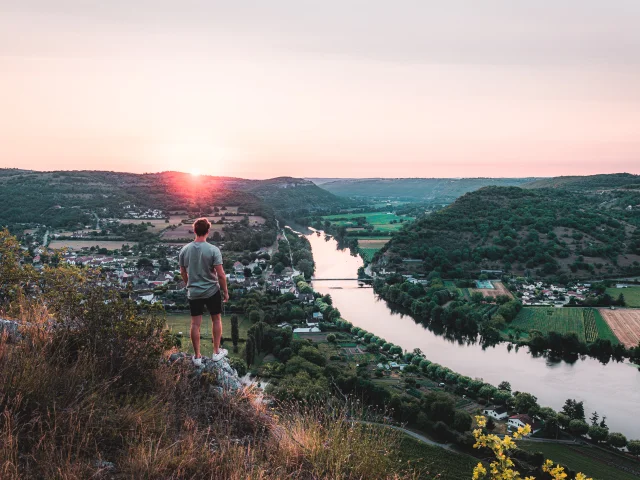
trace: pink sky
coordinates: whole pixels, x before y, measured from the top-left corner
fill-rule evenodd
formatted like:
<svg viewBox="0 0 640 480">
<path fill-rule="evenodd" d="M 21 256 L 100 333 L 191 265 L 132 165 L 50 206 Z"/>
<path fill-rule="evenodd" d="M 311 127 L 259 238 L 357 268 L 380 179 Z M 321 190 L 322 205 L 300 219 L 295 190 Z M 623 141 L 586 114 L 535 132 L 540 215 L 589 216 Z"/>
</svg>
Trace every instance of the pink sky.
<svg viewBox="0 0 640 480">
<path fill-rule="evenodd" d="M 285 175 L 313 177 L 388 177 L 543 176 L 640 171 L 640 1 L 622 0 L 614 3 L 592 0 L 558 2 L 490 0 L 480 10 L 476 1 L 428 2 L 409 0 L 400 3 L 372 0 L 305 2 L 290 0 L 247 2 L 146 0 L 99 2 L 75 0 L 6 0 L 0 7 L 0 167 L 50 169 L 93 169 L 140 172 L 174 170 L 257 178 Z"/>
</svg>

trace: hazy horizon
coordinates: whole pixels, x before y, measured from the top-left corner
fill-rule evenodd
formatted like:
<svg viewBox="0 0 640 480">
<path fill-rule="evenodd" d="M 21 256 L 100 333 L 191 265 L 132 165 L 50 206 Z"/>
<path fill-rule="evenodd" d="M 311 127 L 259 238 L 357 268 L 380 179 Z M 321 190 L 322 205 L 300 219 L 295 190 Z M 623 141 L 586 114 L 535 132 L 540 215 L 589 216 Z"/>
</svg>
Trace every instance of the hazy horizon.
<svg viewBox="0 0 640 480">
<path fill-rule="evenodd" d="M 381 0 L 239 2 L 150 0 L 99 2 L 76 0 L 5 0 L 0 6 L 0 107 L 0 167 L 46 170 L 106 170 L 139 173 L 171 170 L 256 179 L 282 176 L 326 178 L 403 178 L 542 177 L 640 171 L 640 1 L 569 0 L 565 2 L 488 0 L 482 3 L 460 0 L 439 4 L 410 0 L 392 4 Z"/>
</svg>

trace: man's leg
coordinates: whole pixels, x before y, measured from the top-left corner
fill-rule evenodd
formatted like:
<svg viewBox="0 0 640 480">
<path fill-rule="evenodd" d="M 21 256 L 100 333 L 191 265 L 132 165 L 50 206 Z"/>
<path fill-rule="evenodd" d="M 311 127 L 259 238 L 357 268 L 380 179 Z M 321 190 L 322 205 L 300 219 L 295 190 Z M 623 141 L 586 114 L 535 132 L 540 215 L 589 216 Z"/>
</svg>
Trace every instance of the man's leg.
<svg viewBox="0 0 640 480">
<path fill-rule="evenodd" d="M 218 354 L 222 335 L 222 329 L 221 314 L 211 314 L 212 328 L 213 354 Z"/>
<path fill-rule="evenodd" d="M 194 350 L 195 358 L 201 358 L 200 349 L 200 330 L 202 319 L 202 314 L 197 316 L 191 316 L 191 324 L 190 335 Z"/>
</svg>

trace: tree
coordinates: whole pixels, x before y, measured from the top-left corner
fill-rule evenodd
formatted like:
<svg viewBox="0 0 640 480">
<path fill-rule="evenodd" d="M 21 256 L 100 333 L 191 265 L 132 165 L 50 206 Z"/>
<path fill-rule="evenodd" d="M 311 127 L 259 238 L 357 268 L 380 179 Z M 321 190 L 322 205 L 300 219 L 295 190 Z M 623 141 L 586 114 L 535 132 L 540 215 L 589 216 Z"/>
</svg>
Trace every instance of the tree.
<svg viewBox="0 0 640 480">
<path fill-rule="evenodd" d="M 575 419 L 580 420 L 585 420 L 584 406 L 582 402 L 578 402 L 574 399 L 567 399 L 562 409 L 563 413 L 573 420 Z"/>
<path fill-rule="evenodd" d="M 531 394 L 526 392 L 519 392 L 514 396 L 513 407 L 516 412 L 521 413 L 533 414 L 539 410 L 539 406 L 537 402 L 537 398 Z"/>
<path fill-rule="evenodd" d="M 281 262 L 279 262 L 275 264 L 274 269 L 274 273 L 278 275 L 282 273 L 284 271 L 285 267 L 285 265 Z"/>
<path fill-rule="evenodd" d="M 402 348 L 394 345 L 389 349 L 389 353 L 392 354 L 402 354 Z"/>
<path fill-rule="evenodd" d="M 484 295 L 480 292 L 476 292 L 473 292 L 471 296 L 471 301 L 474 303 L 482 303 L 484 299 Z"/>
<path fill-rule="evenodd" d="M 151 259 L 144 257 L 142 257 L 138 260 L 136 265 L 138 269 L 141 269 L 147 267 L 153 267 L 153 263 Z"/>
<path fill-rule="evenodd" d="M 248 368 L 253 364 L 255 357 L 255 345 L 253 335 L 248 335 L 245 345 L 245 357 Z"/>
<path fill-rule="evenodd" d="M 237 315 L 233 315 L 231 318 L 231 334 L 232 338 L 233 350 L 234 353 L 238 353 L 239 332 L 238 319 Z"/>
<path fill-rule="evenodd" d="M 453 425 L 452 425 L 454 429 L 462 433 L 467 431 L 471 429 L 472 419 L 470 415 L 466 412 L 462 410 L 456 410 L 454 416 Z"/>
<path fill-rule="evenodd" d="M 498 404 L 503 405 L 511 398 L 511 392 L 507 390 L 497 390 L 493 395 L 494 402 Z"/>
<path fill-rule="evenodd" d="M 336 341 L 336 335 L 332 333 L 329 333 L 326 338 L 328 342 L 333 343 L 337 342 Z"/>
<path fill-rule="evenodd" d="M 597 443 L 602 442 L 606 440 L 608 436 L 608 429 L 601 427 L 597 425 L 592 425 L 589 429 L 588 434 L 591 439 Z"/>
<path fill-rule="evenodd" d="M 606 423 L 606 416 L 603 416 L 601 422 L 600 421 L 600 426 L 604 428 L 608 428 L 607 424 Z"/>
<path fill-rule="evenodd" d="M 627 443 L 627 447 L 628 449 L 631 454 L 636 456 L 640 456 L 640 440 L 632 440 Z"/>
<path fill-rule="evenodd" d="M 559 412 L 557 416 L 558 422 L 563 429 L 567 429 L 569 426 L 571 420 L 568 416 L 561 412 Z"/>
<path fill-rule="evenodd" d="M 309 260 L 305 259 L 301 259 L 296 265 L 296 269 L 303 273 L 306 278 L 311 278 L 313 275 L 314 271 L 314 267 L 313 263 Z"/>
<path fill-rule="evenodd" d="M 510 382 L 506 381 L 502 381 L 498 386 L 498 390 L 505 390 L 510 392 L 511 391 L 511 387 Z"/>
<path fill-rule="evenodd" d="M 612 446 L 616 448 L 622 448 L 626 446 L 627 444 L 627 440 L 625 436 L 621 433 L 615 432 L 614 433 L 610 433 L 607 438 L 607 442 Z"/>
<path fill-rule="evenodd" d="M 569 430 L 574 436 L 579 437 L 588 433 L 589 429 L 589 425 L 585 421 L 577 419 L 572 419 L 569 424 Z"/>
<path fill-rule="evenodd" d="M 590 419 L 592 427 L 593 426 L 597 426 L 598 424 L 599 416 L 597 412 L 598 411 L 594 411 L 591 416 Z"/>
</svg>

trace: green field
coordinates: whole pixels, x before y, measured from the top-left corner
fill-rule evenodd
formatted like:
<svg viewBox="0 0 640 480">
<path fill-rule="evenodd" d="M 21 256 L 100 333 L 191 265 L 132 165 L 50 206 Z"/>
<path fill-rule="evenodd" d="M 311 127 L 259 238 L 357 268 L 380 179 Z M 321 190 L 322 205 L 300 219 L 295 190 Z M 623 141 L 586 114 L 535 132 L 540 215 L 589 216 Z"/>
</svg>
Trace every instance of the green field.
<svg viewBox="0 0 640 480">
<path fill-rule="evenodd" d="M 448 289 L 453 292 L 457 292 L 458 293 L 460 298 L 465 298 L 470 299 L 470 293 L 468 288 L 461 288 L 457 287 L 454 281 L 449 280 L 445 280 L 444 282 L 444 286 Z"/>
<path fill-rule="evenodd" d="M 509 326 L 509 330 L 513 331 L 518 328 L 525 332 L 532 330 L 537 330 L 544 334 L 554 331 L 561 334 L 576 333 L 580 341 L 589 343 L 599 338 L 610 340 L 613 344 L 617 344 L 618 340 L 597 310 L 592 308 L 566 308 L 544 307 L 524 307 Z"/>
<path fill-rule="evenodd" d="M 479 461 L 468 456 L 449 451 L 440 447 L 428 445 L 410 437 L 406 436 L 401 439 L 400 446 L 399 463 L 406 465 L 409 469 L 418 472 L 418 478 L 445 480 L 469 480 L 472 476 L 473 469 Z"/>
<path fill-rule="evenodd" d="M 173 314 L 167 314 L 166 319 L 167 326 L 175 333 L 183 332 L 182 343 L 182 351 L 193 353 L 193 349 L 190 339 L 190 328 L 191 318 L 188 313 L 177 313 Z M 204 314 L 201 328 L 201 354 L 207 356 L 213 353 L 211 337 L 211 322 L 209 316 Z M 230 321 L 231 315 L 229 314 L 222 317 L 223 331 L 223 339 L 228 339 L 225 346 L 231 353 L 231 325 Z M 247 331 L 251 325 L 250 320 L 242 318 L 242 315 L 238 315 L 239 319 L 239 336 L 241 341 L 247 339 Z"/>
<path fill-rule="evenodd" d="M 613 453 L 598 447 L 570 445 L 549 443 L 519 442 L 519 446 L 524 450 L 532 452 L 541 452 L 547 458 L 594 478 L 594 480 L 638 480 L 640 473 L 640 462 L 631 459 L 620 454 Z M 618 466 L 638 472 L 638 476 L 633 474 L 618 468 Z"/>
<path fill-rule="evenodd" d="M 399 230 L 406 223 L 414 220 L 414 217 L 404 216 L 399 216 L 393 213 L 379 212 L 366 212 L 362 213 L 344 214 L 324 216 L 323 219 L 328 220 L 334 225 L 352 227 L 357 226 L 357 223 L 351 219 L 358 217 L 364 217 L 367 223 L 373 226 L 376 231 L 385 232 L 391 232 Z M 390 222 L 395 220 L 399 223 L 392 223 Z M 404 219 L 404 223 L 399 222 Z"/>
<path fill-rule="evenodd" d="M 640 286 L 635 288 L 635 287 L 619 288 L 610 288 L 606 289 L 606 293 L 615 299 L 617 299 L 620 294 L 623 294 L 625 300 L 626 306 L 631 307 L 640 307 Z"/>
</svg>

